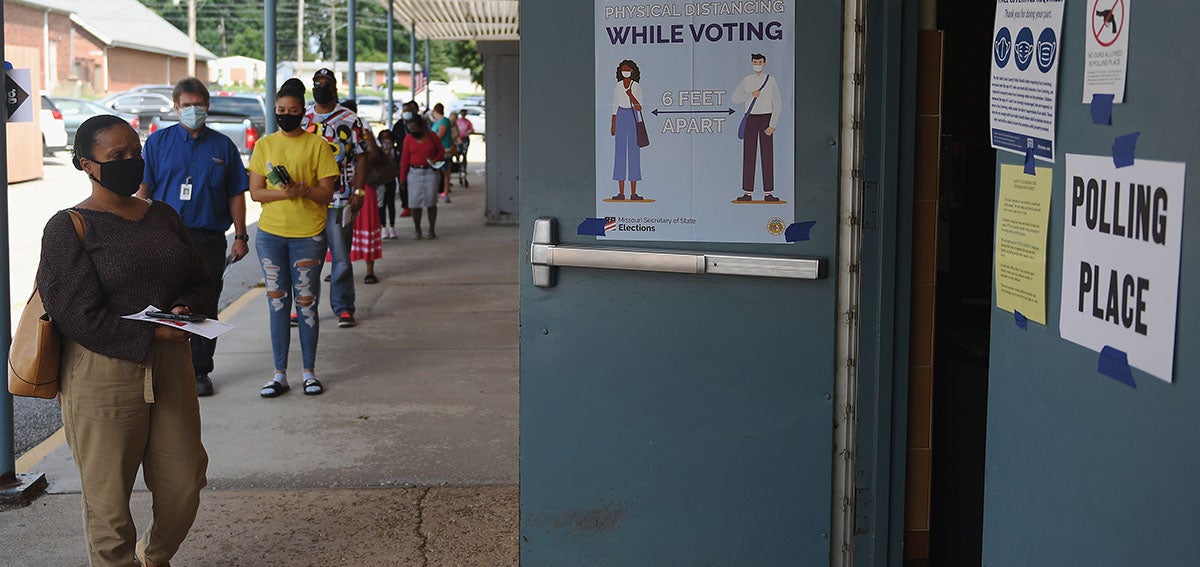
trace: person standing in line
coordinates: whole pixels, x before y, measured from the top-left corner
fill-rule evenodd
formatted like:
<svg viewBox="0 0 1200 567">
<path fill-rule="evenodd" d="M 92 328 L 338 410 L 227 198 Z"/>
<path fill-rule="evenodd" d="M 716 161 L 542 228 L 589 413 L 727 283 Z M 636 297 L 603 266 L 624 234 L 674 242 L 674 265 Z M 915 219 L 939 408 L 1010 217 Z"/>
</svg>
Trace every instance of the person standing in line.
<svg viewBox="0 0 1200 567">
<path fill-rule="evenodd" d="M 399 155 L 408 132 L 408 125 L 419 113 L 419 105 L 414 101 L 403 102 L 401 116 L 391 128 L 393 143 L 397 157 L 397 171 L 399 168 Z M 402 208 L 399 216 L 403 218 L 410 217 L 412 213 L 409 201 L 409 193 L 405 179 L 401 176 L 398 180 L 398 192 L 401 200 Z"/>
<path fill-rule="evenodd" d="M 753 53 L 750 58 L 753 73 L 743 78 L 730 98 L 734 103 L 745 103 L 746 123 L 743 140 L 742 187 L 743 195 L 735 200 L 745 202 L 752 201 L 755 179 L 755 169 L 761 147 L 761 155 L 764 202 L 780 201 L 774 194 L 773 139 L 780 117 L 782 101 L 776 78 L 764 73 L 766 58 L 763 54 Z"/>
<path fill-rule="evenodd" d="M 351 261 L 363 260 L 366 265 L 365 284 L 375 284 L 379 281 L 375 273 L 375 261 L 382 257 L 382 244 L 377 185 L 383 186 L 379 179 L 374 179 L 374 174 L 381 165 L 391 173 L 384 175 L 394 180 L 395 170 L 386 168 L 385 158 L 370 129 L 366 128 L 363 133 L 367 146 L 365 166 L 368 180 L 364 188 L 364 206 L 354 218 L 350 257 Z"/>
<path fill-rule="evenodd" d="M 453 141 L 452 123 L 444 114 L 444 105 L 439 102 L 434 105 L 431 114 L 431 122 L 430 129 L 440 141 L 443 148 L 444 162 L 439 169 L 441 176 L 441 195 L 445 203 L 450 203 L 450 191 L 451 171 L 449 159 L 452 155 Z"/>
<path fill-rule="evenodd" d="M 280 130 L 262 138 L 256 144 L 249 163 L 251 198 L 263 205 L 256 236 L 256 250 L 264 275 L 274 367 L 274 377 L 260 389 L 260 395 L 265 398 L 276 397 L 290 390 L 287 377 L 288 357 L 290 346 L 289 316 L 293 301 L 299 314 L 297 323 L 302 354 L 302 370 L 304 395 L 318 395 L 324 392 L 323 384 L 314 376 L 319 332 L 319 313 L 320 276 L 327 247 L 327 206 L 332 200 L 339 172 L 330 144 L 301 128 L 304 112 L 305 88 L 301 81 L 293 78 L 283 83 L 275 98 L 276 121 Z M 286 171 L 286 177 L 279 172 L 279 167 Z"/>
<path fill-rule="evenodd" d="M 424 238 L 421 227 L 422 209 L 428 209 L 429 225 L 428 238 L 433 240 L 437 237 L 435 229 L 437 216 L 437 191 L 440 184 L 440 179 L 432 164 L 445 159 L 444 148 L 434 133 L 429 130 L 423 117 L 417 115 L 408 123 L 409 135 L 405 138 L 400 163 L 400 178 L 406 180 L 410 193 L 410 202 L 413 208 L 413 220 L 416 231 L 415 239 L 420 241 Z"/>
<path fill-rule="evenodd" d="M 378 192 L 379 217 L 382 230 L 382 239 L 396 239 L 395 225 L 396 211 L 395 203 L 398 179 L 395 175 L 392 179 L 383 183 L 382 191 Z M 380 130 L 377 136 L 380 152 L 380 159 L 385 160 L 391 165 L 391 172 L 394 174 L 398 173 L 398 166 L 399 152 L 393 141 L 393 136 L 391 130 L 385 128 Z"/>
<path fill-rule="evenodd" d="M 202 444 L 200 412 L 187 333 L 170 326 L 122 318 L 152 306 L 178 314 L 215 313 L 217 298 L 215 283 L 180 216 L 165 203 L 136 198 L 145 170 L 138 133 L 119 116 L 99 115 L 86 120 L 77 131 L 72 164 L 91 179 L 91 195 L 71 209 L 55 213 L 45 226 L 36 280 L 45 308 L 62 340 L 59 401 L 68 446 L 79 473 L 82 491 L 83 524 L 90 564 L 95 567 L 167 566 L 194 524 L 209 459 Z M 152 521 L 140 539 L 128 505 L 139 467 L 154 501 Z M 83 237 L 78 236 L 75 221 L 82 221 Z"/>
<path fill-rule="evenodd" d="M 230 138 L 205 127 L 211 95 L 202 82 L 192 76 L 177 82 L 173 92 L 173 100 L 179 123 L 157 131 L 147 139 L 143 152 L 145 171 L 137 196 L 163 202 L 175 209 L 183 219 L 193 243 L 216 283 L 218 298 L 223 288 L 222 275 L 227 264 L 239 261 L 248 254 L 245 193 L 250 184 L 238 150 Z M 213 371 L 216 340 L 193 336 L 191 346 L 197 396 L 211 396 L 215 391 L 209 374 Z M 235 228 L 233 244 L 228 257 L 225 233 L 231 225 Z M 217 312 L 203 314 L 215 320 Z"/>
<path fill-rule="evenodd" d="M 467 152 L 470 142 L 469 136 L 474 133 L 473 125 L 467 117 L 468 112 L 464 109 L 457 114 L 456 125 L 458 137 L 456 142 L 458 157 L 461 167 L 466 168 L 467 164 Z"/>
<path fill-rule="evenodd" d="M 301 127 L 325 139 L 332 148 L 341 172 L 332 201 L 329 205 L 325 227 L 331 259 L 330 286 L 330 305 L 339 322 L 339 327 L 355 327 L 355 285 L 350 255 L 353 223 L 352 216 L 358 212 L 364 202 L 366 169 L 366 147 L 363 136 L 363 123 L 356 114 L 337 102 L 336 77 L 330 69 L 322 68 L 315 73 L 313 79 L 313 104 L 307 108 Z"/>
</svg>

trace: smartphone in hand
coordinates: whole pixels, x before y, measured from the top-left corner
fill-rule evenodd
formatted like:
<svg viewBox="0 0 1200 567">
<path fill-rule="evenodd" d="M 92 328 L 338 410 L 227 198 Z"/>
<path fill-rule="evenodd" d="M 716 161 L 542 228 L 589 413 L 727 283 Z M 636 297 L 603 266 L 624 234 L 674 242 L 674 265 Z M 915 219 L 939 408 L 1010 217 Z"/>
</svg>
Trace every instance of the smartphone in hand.
<svg viewBox="0 0 1200 567">
<path fill-rule="evenodd" d="M 200 322 L 206 320 L 205 315 L 189 314 L 177 314 L 169 312 L 157 311 L 147 311 L 145 314 L 150 317 L 155 318 L 177 321 L 190 322 Z"/>
<path fill-rule="evenodd" d="M 273 167 L 273 172 L 278 176 L 280 185 L 290 185 L 293 181 L 289 173 L 283 165 L 277 165 Z"/>
<path fill-rule="evenodd" d="M 269 182 L 278 186 L 282 186 L 290 184 L 293 181 L 285 167 L 281 165 L 276 165 L 271 168 L 266 177 Z"/>
</svg>

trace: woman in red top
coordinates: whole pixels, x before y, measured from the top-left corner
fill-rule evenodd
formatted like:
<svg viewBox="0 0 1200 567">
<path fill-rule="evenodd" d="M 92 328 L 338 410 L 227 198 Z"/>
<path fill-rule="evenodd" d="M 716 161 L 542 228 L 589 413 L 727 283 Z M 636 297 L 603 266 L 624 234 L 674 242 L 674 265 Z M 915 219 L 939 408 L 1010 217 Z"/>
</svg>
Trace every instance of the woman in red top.
<svg viewBox="0 0 1200 567">
<path fill-rule="evenodd" d="M 438 172 L 445 158 L 445 152 L 440 140 L 430 132 L 425 120 L 418 114 L 407 126 L 410 135 L 404 137 L 400 163 L 400 178 L 406 180 L 409 192 L 409 205 L 413 212 L 413 219 L 416 230 L 415 239 L 421 240 L 423 236 L 421 227 L 422 209 L 429 209 L 428 239 L 436 239 L 437 200 L 440 182 L 440 176 Z"/>
</svg>

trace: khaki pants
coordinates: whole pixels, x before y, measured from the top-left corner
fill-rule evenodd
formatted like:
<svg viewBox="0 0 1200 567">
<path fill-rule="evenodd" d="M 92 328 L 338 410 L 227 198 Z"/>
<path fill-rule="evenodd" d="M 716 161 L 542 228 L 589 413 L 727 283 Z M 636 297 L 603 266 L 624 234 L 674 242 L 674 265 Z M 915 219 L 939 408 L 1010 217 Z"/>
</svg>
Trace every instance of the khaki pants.
<svg viewBox="0 0 1200 567">
<path fill-rule="evenodd" d="M 201 443 L 200 419 L 189 342 L 153 341 L 147 363 L 139 364 L 100 355 L 64 338 L 63 371 L 59 397 L 67 441 L 80 473 L 82 484 L 83 518 L 91 566 L 133 566 L 137 532 L 128 506 L 139 464 L 153 499 L 153 519 L 145 535 L 147 559 L 160 565 L 169 561 L 185 538 L 195 518 L 199 503 L 199 493 L 206 483 L 207 455 Z"/>
</svg>

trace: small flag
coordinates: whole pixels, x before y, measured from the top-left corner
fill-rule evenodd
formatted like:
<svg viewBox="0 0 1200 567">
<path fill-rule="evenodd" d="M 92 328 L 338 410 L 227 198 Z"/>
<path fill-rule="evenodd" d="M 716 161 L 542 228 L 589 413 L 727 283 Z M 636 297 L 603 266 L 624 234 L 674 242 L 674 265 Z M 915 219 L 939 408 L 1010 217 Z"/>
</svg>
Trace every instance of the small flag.
<svg viewBox="0 0 1200 567">
<path fill-rule="evenodd" d="M 427 80 L 427 78 L 423 70 L 421 73 L 414 76 L 413 79 L 413 93 L 415 94 L 420 91 L 424 90 Z"/>
</svg>

